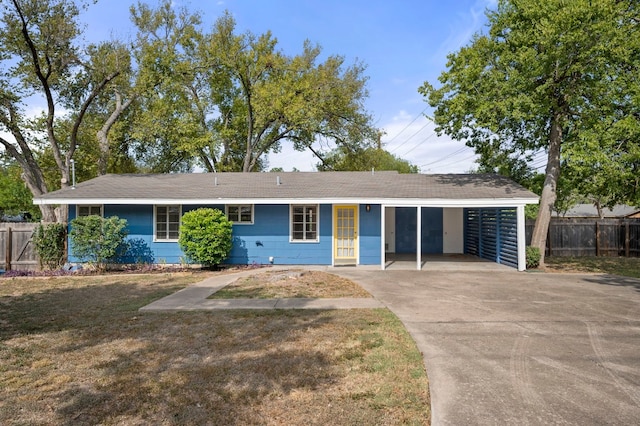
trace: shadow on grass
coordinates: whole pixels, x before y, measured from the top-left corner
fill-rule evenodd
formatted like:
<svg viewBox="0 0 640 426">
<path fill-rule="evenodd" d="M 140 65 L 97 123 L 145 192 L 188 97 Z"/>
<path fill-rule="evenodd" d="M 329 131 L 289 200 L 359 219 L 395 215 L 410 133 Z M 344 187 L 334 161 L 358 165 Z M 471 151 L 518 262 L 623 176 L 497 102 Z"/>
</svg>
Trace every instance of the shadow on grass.
<svg viewBox="0 0 640 426">
<path fill-rule="evenodd" d="M 257 414 L 256 406 L 277 395 L 286 396 L 304 389 L 316 390 L 325 388 L 339 378 L 332 367 L 334 361 L 305 341 L 304 335 L 327 324 L 332 318 L 317 311 L 293 314 L 264 312 L 247 314 L 240 312 L 211 313 L 149 314 L 119 338 L 136 343 L 136 348 L 120 347 L 110 359 L 97 361 L 91 368 L 100 372 L 103 379 L 88 386 L 73 386 L 56 395 L 56 399 L 64 402 L 57 411 L 58 416 L 71 424 L 79 422 L 88 424 L 139 419 L 153 423 L 174 422 L 178 424 L 259 424 L 266 421 Z M 97 344 L 104 339 L 93 339 L 86 344 Z"/>
<path fill-rule="evenodd" d="M 584 281 L 603 285 L 623 287 L 631 287 L 640 292 L 640 279 L 609 274 L 604 274 L 600 275 L 585 276 Z"/>
<path fill-rule="evenodd" d="M 319 311 L 251 312 L 241 311 L 206 313 L 140 314 L 136 309 L 183 286 L 166 282 L 144 285 L 116 282 L 103 285 L 95 284 L 76 288 L 52 289 L 15 296 L 2 296 L 0 318 L 0 352 L 4 352 L 0 371 L 8 371 L 23 383 L 18 390 L 6 385 L 0 394 L 7 408 L 0 410 L 0 420 L 34 420 L 20 417 L 29 410 L 32 416 L 59 424 L 136 423 L 140 422 L 190 424 L 257 424 L 266 422 L 255 408 L 266 403 L 268 399 L 305 390 L 321 390 L 341 378 L 343 374 L 333 369 L 333 349 L 321 350 L 335 335 L 336 312 Z M 328 423 L 345 408 L 337 403 L 335 407 L 314 415 L 313 423 Z M 45 390 L 39 387 L 37 381 L 61 382 L 55 389 Z M 34 402 L 27 406 L 18 393 L 31 393 Z M 30 348 L 28 354 L 15 355 L 19 345 Z M 300 400 L 302 410 L 310 401 Z"/>
<path fill-rule="evenodd" d="M 115 280 L 106 284 L 88 284 L 84 286 L 72 288 L 55 288 L 32 292 L 17 296 L 0 296 L 0 341 L 26 334 L 54 332 L 65 330 L 79 330 L 129 316 L 140 307 L 152 301 L 170 294 L 184 287 L 184 285 L 167 285 L 173 278 L 167 277 L 157 281 L 152 285 L 146 286 L 135 283 L 126 283 Z M 96 280 L 91 277 L 82 277 L 87 281 Z M 56 277 L 42 282 L 52 282 Z M 0 285 L 9 285 L 5 282 Z"/>
</svg>

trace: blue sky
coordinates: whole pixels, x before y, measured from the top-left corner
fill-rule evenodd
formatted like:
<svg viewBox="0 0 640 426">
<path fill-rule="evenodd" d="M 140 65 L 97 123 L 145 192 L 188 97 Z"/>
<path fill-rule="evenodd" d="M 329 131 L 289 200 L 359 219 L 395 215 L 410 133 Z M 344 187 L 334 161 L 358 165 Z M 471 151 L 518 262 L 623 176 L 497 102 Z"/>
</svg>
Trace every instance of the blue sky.
<svg viewBox="0 0 640 426">
<path fill-rule="evenodd" d="M 361 60 L 367 67 L 369 97 L 366 101 L 366 108 L 374 118 L 375 125 L 385 131 L 382 141 L 387 150 L 416 164 L 423 173 L 459 173 L 472 169 L 475 157 L 472 149 L 465 147 L 464 143 L 436 136 L 433 125 L 423 114 L 431 115 L 431 110 L 416 89 L 425 81 L 437 84 L 437 77 L 445 68 L 447 54 L 468 43 L 475 32 L 485 29 L 486 21 L 484 12 L 487 7 L 495 7 L 495 0 L 400 0 L 396 1 L 336 0 L 313 1 L 293 0 L 211 0 L 193 1 L 175 0 L 173 4 L 202 12 L 208 27 L 227 9 L 237 21 L 238 31 L 260 34 L 270 30 L 277 39 L 279 49 L 290 55 L 299 54 L 306 39 L 321 46 L 324 54 L 336 54 L 344 56 L 348 65 Z M 87 26 L 85 37 L 90 41 L 113 38 L 132 38 L 134 33 L 129 17 L 129 8 L 132 2 L 127 0 L 101 0 L 81 16 Z M 305 171 L 313 170 L 317 161 L 308 153 L 301 154 L 285 147 L 282 152 L 269 157 L 270 167 L 296 168 Z M 157 4 L 155 0 L 148 0 L 149 5 Z"/>
</svg>

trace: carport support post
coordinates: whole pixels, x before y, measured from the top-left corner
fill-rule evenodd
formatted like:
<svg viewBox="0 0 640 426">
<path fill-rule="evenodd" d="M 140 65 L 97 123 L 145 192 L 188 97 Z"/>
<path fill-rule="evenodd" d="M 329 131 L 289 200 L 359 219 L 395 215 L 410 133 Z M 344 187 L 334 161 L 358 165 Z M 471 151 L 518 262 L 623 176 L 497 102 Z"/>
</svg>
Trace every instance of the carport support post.
<svg viewBox="0 0 640 426">
<path fill-rule="evenodd" d="M 518 263 L 518 271 L 526 271 L 526 239 L 525 216 L 525 206 L 521 205 L 516 208 L 517 216 L 517 241 Z"/>
<path fill-rule="evenodd" d="M 417 261 L 417 270 L 421 270 L 421 245 L 422 229 L 421 206 L 417 206 L 417 243 L 416 241 L 417 251 L 416 255 Z"/>
<path fill-rule="evenodd" d="M 381 262 L 381 270 L 385 270 L 386 264 L 386 252 L 385 248 L 386 242 L 386 206 L 381 204 Z"/>
</svg>

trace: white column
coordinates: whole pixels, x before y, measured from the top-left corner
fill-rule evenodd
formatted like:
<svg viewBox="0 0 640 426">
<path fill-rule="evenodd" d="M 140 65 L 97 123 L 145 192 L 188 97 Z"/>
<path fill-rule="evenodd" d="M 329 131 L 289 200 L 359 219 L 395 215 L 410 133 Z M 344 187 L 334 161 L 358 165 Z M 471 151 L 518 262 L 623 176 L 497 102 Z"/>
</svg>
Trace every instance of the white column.
<svg viewBox="0 0 640 426">
<path fill-rule="evenodd" d="M 421 270 L 421 238 L 422 234 L 421 225 L 421 207 L 417 205 L 417 222 L 416 220 L 417 226 L 417 251 L 416 255 L 417 259 L 417 270 Z"/>
<path fill-rule="evenodd" d="M 517 207 L 517 239 L 518 261 L 518 271 L 526 271 L 526 239 L 525 216 L 525 206 L 522 205 Z"/>
<path fill-rule="evenodd" d="M 380 249 L 381 253 L 381 270 L 385 270 L 386 264 L 386 254 L 385 250 L 386 236 L 386 220 L 385 222 L 386 207 L 383 205 L 381 205 L 381 220 L 380 218 L 381 224 L 381 245 Z"/>
</svg>

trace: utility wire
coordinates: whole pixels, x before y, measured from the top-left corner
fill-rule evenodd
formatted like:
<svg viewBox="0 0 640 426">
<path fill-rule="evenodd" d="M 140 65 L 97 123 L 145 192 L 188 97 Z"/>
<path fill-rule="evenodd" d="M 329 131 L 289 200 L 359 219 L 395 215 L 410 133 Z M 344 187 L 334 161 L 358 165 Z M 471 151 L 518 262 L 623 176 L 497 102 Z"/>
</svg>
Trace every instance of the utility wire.
<svg viewBox="0 0 640 426">
<path fill-rule="evenodd" d="M 422 111 L 409 123 L 398 133 L 391 139 L 385 143 L 389 144 L 394 140 L 401 134 L 406 130 L 419 118 L 420 118 L 427 109 L 429 107 L 424 107 L 426 108 Z"/>
<path fill-rule="evenodd" d="M 403 157 L 405 156 L 414 150 L 436 134 L 436 132 L 434 132 L 424 139 L 420 141 L 413 147 L 400 156 Z"/>
<path fill-rule="evenodd" d="M 427 166 L 438 163 L 461 153 L 465 151 L 465 150 L 472 149 L 465 145 L 461 148 L 438 159 L 420 166 L 421 168 Z"/>
<path fill-rule="evenodd" d="M 417 131 L 403 142 L 402 143 L 391 150 L 388 152 L 392 153 L 404 145 L 415 136 L 419 133 L 430 124 L 428 122 Z"/>
<path fill-rule="evenodd" d="M 476 156 L 475 152 L 474 154 L 465 158 L 458 160 L 454 162 L 436 166 L 432 168 L 434 168 L 437 169 L 447 167 L 449 167 L 455 164 L 466 161 L 475 157 Z"/>
</svg>

